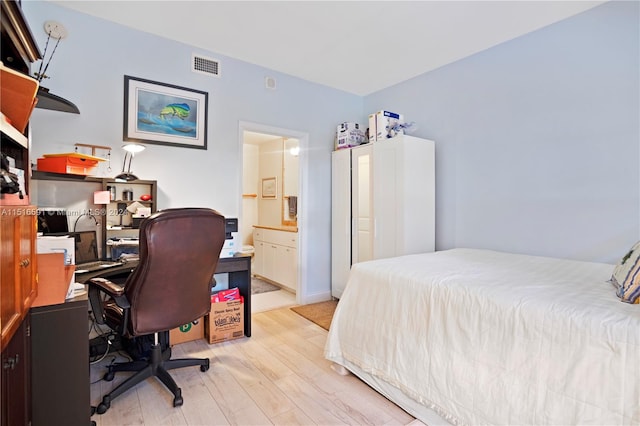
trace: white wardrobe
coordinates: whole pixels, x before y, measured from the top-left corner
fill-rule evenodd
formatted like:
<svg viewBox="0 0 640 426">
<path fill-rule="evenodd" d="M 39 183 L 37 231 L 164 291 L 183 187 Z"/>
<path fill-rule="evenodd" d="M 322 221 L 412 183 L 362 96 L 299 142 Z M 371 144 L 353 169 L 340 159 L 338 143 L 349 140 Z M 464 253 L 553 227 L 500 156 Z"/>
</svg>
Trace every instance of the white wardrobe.
<svg viewBox="0 0 640 426">
<path fill-rule="evenodd" d="M 332 296 L 339 299 L 346 286 L 351 265 L 363 261 L 431 251 L 435 250 L 435 142 L 406 135 L 400 135 L 394 138 L 378 141 L 355 147 L 333 151 L 332 159 Z"/>
</svg>

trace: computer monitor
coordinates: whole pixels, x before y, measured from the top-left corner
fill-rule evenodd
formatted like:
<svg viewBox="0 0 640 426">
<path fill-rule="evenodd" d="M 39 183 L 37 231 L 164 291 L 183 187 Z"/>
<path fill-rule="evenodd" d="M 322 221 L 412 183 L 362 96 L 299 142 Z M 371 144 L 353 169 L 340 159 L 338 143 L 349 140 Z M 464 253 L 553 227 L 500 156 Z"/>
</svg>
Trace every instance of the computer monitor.
<svg viewBox="0 0 640 426">
<path fill-rule="evenodd" d="M 82 231 L 80 232 L 70 232 L 69 235 L 75 239 L 75 260 L 77 265 L 89 262 L 94 262 L 99 260 L 96 233 L 95 231 Z"/>
<path fill-rule="evenodd" d="M 38 232 L 45 234 L 64 233 L 69 232 L 68 220 L 67 217 L 66 210 L 62 209 L 48 208 L 40 208 L 38 211 Z"/>
</svg>

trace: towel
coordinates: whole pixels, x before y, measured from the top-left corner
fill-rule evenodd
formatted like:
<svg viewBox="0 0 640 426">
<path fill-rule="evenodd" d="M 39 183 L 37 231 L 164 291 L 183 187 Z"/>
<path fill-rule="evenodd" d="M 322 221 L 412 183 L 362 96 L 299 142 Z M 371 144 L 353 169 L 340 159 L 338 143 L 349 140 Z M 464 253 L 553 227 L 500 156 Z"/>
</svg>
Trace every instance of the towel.
<svg viewBox="0 0 640 426">
<path fill-rule="evenodd" d="M 297 215 L 297 196 L 289 196 L 288 198 L 288 202 L 289 216 L 294 219 Z"/>
</svg>

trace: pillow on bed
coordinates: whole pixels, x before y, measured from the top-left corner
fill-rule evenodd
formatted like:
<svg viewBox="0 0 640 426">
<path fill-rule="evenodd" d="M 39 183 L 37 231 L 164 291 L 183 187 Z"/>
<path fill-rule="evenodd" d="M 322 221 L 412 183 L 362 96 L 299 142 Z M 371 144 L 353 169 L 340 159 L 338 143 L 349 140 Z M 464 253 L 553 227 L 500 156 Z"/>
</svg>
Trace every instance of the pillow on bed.
<svg viewBox="0 0 640 426">
<path fill-rule="evenodd" d="M 640 304 L 640 242 L 637 242 L 631 249 L 620 261 L 616 266 L 610 281 L 616 289 L 616 294 L 623 302 Z"/>
</svg>

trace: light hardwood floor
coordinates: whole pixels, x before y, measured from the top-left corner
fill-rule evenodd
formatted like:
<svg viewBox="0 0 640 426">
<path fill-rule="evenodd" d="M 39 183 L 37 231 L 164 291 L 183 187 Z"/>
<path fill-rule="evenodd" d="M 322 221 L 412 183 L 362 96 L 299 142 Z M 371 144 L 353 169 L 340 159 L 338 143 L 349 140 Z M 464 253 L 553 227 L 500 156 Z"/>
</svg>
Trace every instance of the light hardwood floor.
<svg viewBox="0 0 640 426">
<path fill-rule="evenodd" d="M 331 369 L 331 363 L 322 355 L 328 332 L 286 308 L 252 314 L 252 337 L 211 345 L 202 340 L 184 343 L 173 347 L 173 357 L 191 356 L 211 358 L 211 368 L 204 374 L 196 366 L 173 370 L 171 374 L 182 389 L 184 406 L 173 408 L 171 393 L 155 378 L 150 379 L 115 399 L 105 414 L 91 416 L 98 426 L 117 425 L 151 425 L 173 424 L 198 426 L 211 425 L 394 425 L 422 424 L 352 375 L 340 376 Z M 101 380 L 105 370 L 103 363 L 112 361 L 108 358 L 91 367 L 91 398 L 93 406 L 99 402 L 102 395 L 125 378 L 128 373 L 120 373 L 112 383 Z"/>
</svg>

